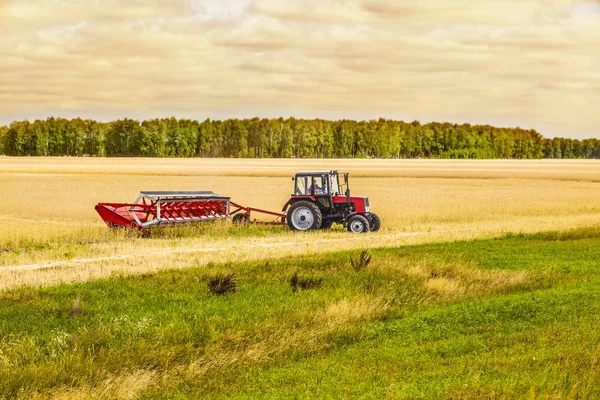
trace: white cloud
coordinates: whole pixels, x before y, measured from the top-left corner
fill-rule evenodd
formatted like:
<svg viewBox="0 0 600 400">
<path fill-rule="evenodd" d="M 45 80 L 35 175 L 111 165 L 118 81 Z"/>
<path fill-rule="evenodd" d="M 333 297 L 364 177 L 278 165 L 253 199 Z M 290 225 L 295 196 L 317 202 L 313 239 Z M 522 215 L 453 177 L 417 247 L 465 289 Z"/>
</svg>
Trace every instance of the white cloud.
<svg viewBox="0 0 600 400">
<path fill-rule="evenodd" d="M 221 0 L 217 1 L 205 0 L 189 0 L 189 4 L 196 14 L 199 17 L 203 19 L 226 19 L 238 17 L 245 13 L 247 9 L 251 4 L 251 0 Z"/>
</svg>

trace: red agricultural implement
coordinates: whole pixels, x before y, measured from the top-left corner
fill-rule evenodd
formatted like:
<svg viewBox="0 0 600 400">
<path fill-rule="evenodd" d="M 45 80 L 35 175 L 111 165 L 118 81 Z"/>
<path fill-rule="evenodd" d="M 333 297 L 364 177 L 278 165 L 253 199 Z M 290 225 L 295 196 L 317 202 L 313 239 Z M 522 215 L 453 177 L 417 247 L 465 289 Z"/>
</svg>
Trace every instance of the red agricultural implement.
<svg viewBox="0 0 600 400">
<path fill-rule="evenodd" d="M 175 192 L 151 191 L 142 191 L 134 203 L 100 203 L 95 206 L 97 212 L 110 228 L 122 227 L 136 229 L 147 235 L 153 227 L 173 224 L 224 219 L 232 216 L 233 223 L 253 223 L 283 225 L 287 224 L 290 229 L 300 231 L 320 229 L 329 229 L 335 223 L 341 224 L 351 232 L 360 233 L 379 230 L 381 223 L 379 217 L 371 212 L 368 197 L 351 197 L 348 182 L 348 173 L 343 174 L 343 183 L 337 171 L 321 171 L 317 172 L 298 172 L 293 179 L 295 181 L 294 192 L 280 213 L 240 205 L 231 201 L 230 197 L 222 196 L 210 191 L 179 191 Z M 251 219 L 252 212 L 264 214 L 276 217 L 271 223 Z"/>
<path fill-rule="evenodd" d="M 285 224 L 285 214 L 272 212 L 249 207 L 245 207 L 231 201 L 229 197 L 219 195 L 209 191 L 181 191 L 175 192 L 153 191 L 143 191 L 138 197 L 134 203 L 100 203 L 96 205 L 95 209 L 108 226 L 114 228 L 125 227 L 137 229 L 145 234 L 149 234 L 152 227 L 163 225 L 224 219 L 234 214 L 233 222 L 251 222 L 251 211 L 268 214 L 277 217 L 273 224 Z M 253 221 L 260 224 L 260 221 Z"/>
</svg>

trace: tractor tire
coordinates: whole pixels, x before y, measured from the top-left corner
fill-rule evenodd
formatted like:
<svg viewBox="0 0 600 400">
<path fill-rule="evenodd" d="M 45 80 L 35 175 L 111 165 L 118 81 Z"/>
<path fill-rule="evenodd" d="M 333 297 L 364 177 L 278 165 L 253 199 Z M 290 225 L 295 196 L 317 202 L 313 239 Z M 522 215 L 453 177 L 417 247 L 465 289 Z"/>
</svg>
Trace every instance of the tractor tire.
<svg viewBox="0 0 600 400">
<path fill-rule="evenodd" d="M 369 220 L 369 227 L 370 231 L 375 232 L 379 231 L 381 227 L 381 221 L 379 217 L 379 216 L 374 213 L 370 213 L 368 220 Z"/>
<path fill-rule="evenodd" d="M 249 217 L 244 213 L 238 213 L 233 216 L 232 221 L 233 224 L 249 223 Z"/>
<path fill-rule="evenodd" d="M 347 224 L 347 228 L 349 232 L 354 233 L 365 233 L 369 231 L 369 222 L 365 216 L 361 215 L 354 215 L 348 220 Z"/>
<path fill-rule="evenodd" d="M 322 214 L 319 208 L 313 203 L 309 201 L 296 201 L 289 209 L 287 213 L 287 222 L 290 229 L 296 231 L 300 231 L 315 230 L 320 228 L 322 223 Z"/>
<path fill-rule="evenodd" d="M 319 229 L 322 230 L 327 230 L 331 228 L 333 224 L 333 222 L 329 220 L 323 220 Z"/>
</svg>

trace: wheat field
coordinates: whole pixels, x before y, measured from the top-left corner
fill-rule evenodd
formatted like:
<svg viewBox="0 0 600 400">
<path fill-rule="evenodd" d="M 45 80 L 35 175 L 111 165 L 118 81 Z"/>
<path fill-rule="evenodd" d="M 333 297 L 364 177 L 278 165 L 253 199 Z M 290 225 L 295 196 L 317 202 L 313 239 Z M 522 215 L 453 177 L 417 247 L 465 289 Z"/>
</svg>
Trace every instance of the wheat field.
<svg viewBox="0 0 600 400">
<path fill-rule="evenodd" d="M 88 280 L 115 274 L 130 274 L 223 261 L 265 259 L 338 250 L 498 236 L 510 232 L 531 232 L 588 226 L 600 224 L 600 163 L 593 161 L 565 160 L 514 161 L 380 160 L 260 160 L 238 159 L 121 159 L 0 157 L 0 289 L 32 284 L 47 285 L 68 281 Z M 231 232 L 228 223 L 192 230 L 188 233 L 145 239 L 108 230 L 94 211 L 97 202 L 133 202 L 140 190 L 212 190 L 244 205 L 279 211 L 292 191 L 291 177 L 296 171 L 335 169 L 349 172 L 352 195 L 369 196 L 372 211 L 380 215 L 384 225 L 380 232 L 356 237 L 342 230 L 294 234 L 282 228 L 251 227 L 247 232 Z"/>
</svg>

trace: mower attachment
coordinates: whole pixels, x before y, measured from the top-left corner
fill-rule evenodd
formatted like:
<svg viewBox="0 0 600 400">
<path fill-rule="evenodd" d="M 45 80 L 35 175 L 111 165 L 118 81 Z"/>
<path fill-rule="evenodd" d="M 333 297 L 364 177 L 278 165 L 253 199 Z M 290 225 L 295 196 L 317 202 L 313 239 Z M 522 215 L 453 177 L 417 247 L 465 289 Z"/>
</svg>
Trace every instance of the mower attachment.
<svg viewBox="0 0 600 400">
<path fill-rule="evenodd" d="M 99 203 L 94 208 L 109 227 L 127 227 L 137 229 L 145 234 L 149 234 L 149 228 L 158 225 L 211 220 L 227 218 L 230 214 L 230 198 L 216 194 L 211 191 L 179 191 L 175 192 L 153 191 L 143 191 L 138 197 L 134 203 Z"/>
</svg>

